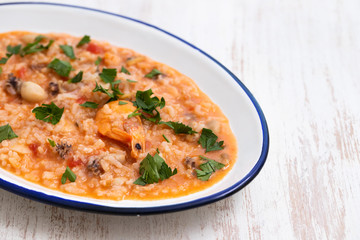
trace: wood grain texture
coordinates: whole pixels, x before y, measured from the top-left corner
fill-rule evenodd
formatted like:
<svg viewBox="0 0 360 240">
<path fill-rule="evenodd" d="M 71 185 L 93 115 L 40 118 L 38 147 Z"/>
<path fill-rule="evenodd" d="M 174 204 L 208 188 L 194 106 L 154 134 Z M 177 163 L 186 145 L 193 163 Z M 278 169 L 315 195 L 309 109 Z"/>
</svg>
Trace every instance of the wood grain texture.
<svg viewBox="0 0 360 240">
<path fill-rule="evenodd" d="M 115 12 L 149 22 L 180 36 L 204 50 L 224 64 L 236 74 L 252 92 L 262 106 L 269 125 L 271 145 L 267 163 L 259 175 L 250 185 L 230 198 L 204 207 L 171 214 L 136 217 L 110 216 L 72 211 L 43 204 L 0 190 L 0 239 L 302 239 L 360 239 L 360 158 L 359 154 L 360 144 L 360 76 L 359 72 L 360 58 L 360 2 L 355 0 L 350 1 L 273 0 L 269 1 L 221 0 L 185 0 L 179 1 L 153 0 L 103 0 L 73 1 L 67 0 L 61 2 L 87 6 Z"/>
</svg>

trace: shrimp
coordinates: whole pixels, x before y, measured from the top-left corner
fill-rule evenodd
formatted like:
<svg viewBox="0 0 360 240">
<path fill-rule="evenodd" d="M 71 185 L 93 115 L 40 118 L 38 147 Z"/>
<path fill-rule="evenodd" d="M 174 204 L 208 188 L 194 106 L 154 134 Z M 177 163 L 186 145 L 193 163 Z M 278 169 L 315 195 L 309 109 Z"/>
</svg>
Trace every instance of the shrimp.
<svg viewBox="0 0 360 240">
<path fill-rule="evenodd" d="M 136 110 L 132 103 L 128 101 L 122 101 L 128 103 L 123 105 L 119 105 L 117 100 L 106 104 L 97 112 L 95 119 L 96 124 L 98 128 L 98 132 L 103 135 L 108 137 L 119 141 L 131 148 L 131 156 L 134 158 L 138 158 L 139 154 L 145 152 L 145 135 L 143 127 L 140 116 L 135 116 L 128 119 L 128 115 Z"/>
</svg>

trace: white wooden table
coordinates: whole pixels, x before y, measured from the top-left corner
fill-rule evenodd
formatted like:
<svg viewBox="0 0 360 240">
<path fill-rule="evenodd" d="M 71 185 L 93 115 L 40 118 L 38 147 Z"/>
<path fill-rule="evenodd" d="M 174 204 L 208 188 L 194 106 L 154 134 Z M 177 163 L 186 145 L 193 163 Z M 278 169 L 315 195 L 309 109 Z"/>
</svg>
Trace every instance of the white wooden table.
<svg viewBox="0 0 360 240">
<path fill-rule="evenodd" d="M 162 215 L 135 217 L 101 215 L 72 211 L 43 204 L 0 190 L 0 239 L 199 239 L 360 239 L 360 64 L 360 4 L 359 0 L 347 1 L 326 0 L 321 1 L 303 0 L 284 1 L 206 0 L 184 0 L 180 1 L 158 0 L 96 0 L 78 1 L 62 0 L 63 3 L 78 4 L 122 14 L 154 24 L 184 38 L 204 50 L 224 64 L 238 76 L 256 97 L 263 109 L 269 125 L 271 146 L 267 162 L 257 178 L 243 190 L 228 199 L 197 209 Z"/>
</svg>

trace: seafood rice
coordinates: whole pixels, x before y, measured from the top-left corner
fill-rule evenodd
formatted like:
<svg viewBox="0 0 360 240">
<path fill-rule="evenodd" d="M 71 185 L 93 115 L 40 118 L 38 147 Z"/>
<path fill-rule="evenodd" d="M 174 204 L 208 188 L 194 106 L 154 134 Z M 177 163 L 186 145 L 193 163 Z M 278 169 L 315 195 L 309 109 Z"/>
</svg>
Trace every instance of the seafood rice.
<svg viewBox="0 0 360 240">
<path fill-rule="evenodd" d="M 149 200 L 169 198 L 187 195 L 209 187 L 223 178 L 233 165 L 237 157 L 236 139 L 230 128 L 228 120 L 217 106 L 198 87 L 193 80 L 164 64 L 155 61 L 132 50 L 113 46 L 106 42 L 96 41 L 89 36 L 75 37 L 65 34 L 41 34 L 26 32 L 10 32 L 0 34 L 0 163 L 2 168 L 30 181 L 52 189 L 71 194 L 96 198 L 120 200 L 126 199 Z"/>
</svg>

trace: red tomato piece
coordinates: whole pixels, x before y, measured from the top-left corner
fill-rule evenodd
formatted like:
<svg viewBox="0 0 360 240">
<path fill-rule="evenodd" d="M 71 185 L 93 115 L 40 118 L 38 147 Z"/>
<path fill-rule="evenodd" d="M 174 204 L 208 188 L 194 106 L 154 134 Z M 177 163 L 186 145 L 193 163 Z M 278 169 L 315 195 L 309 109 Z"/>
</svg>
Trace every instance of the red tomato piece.
<svg viewBox="0 0 360 240">
<path fill-rule="evenodd" d="M 83 164 L 82 160 L 80 158 L 76 160 L 72 157 L 68 159 L 68 161 L 67 165 L 71 168 L 78 166 Z"/>
<path fill-rule="evenodd" d="M 82 104 L 86 102 L 86 98 L 83 96 L 79 98 L 76 100 L 77 103 Z"/>
<path fill-rule="evenodd" d="M 38 152 L 38 150 L 39 144 L 35 143 L 31 143 L 33 144 L 29 144 L 29 148 L 32 152 L 34 156 L 37 156 Z"/>
<path fill-rule="evenodd" d="M 95 54 L 99 54 L 103 53 L 103 51 L 102 47 L 99 46 L 93 43 L 89 43 L 86 50 L 90 52 Z"/>
<path fill-rule="evenodd" d="M 27 69 L 25 67 L 21 67 L 23 68 L 18 69 L 15 74 L 16 76 L 17 77 L 21 79 L 23 79 L 25 77 Z"/>
</svg>

